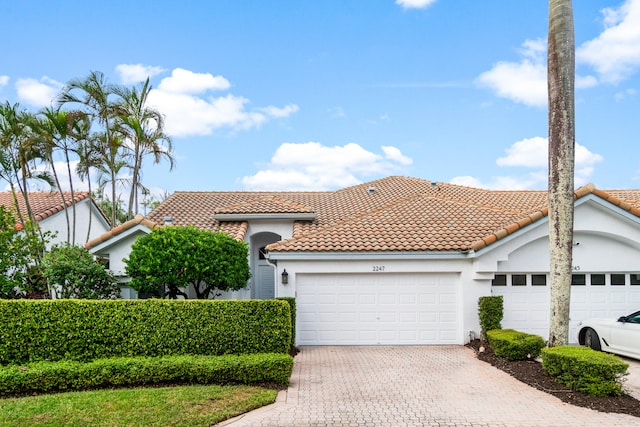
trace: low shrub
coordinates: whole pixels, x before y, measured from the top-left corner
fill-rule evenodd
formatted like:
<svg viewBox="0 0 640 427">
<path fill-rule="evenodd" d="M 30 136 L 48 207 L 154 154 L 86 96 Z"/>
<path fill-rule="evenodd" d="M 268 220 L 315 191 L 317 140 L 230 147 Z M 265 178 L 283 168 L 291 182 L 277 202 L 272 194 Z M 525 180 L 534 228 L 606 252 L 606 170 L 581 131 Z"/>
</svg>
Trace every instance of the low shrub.
<svg viewBox="0 0 640 427">
<path fill-rule="evenodd" d="M 12 365 L 0 368 L 0 396 L 17 395 L 46 392 L 97 389 L 100 388 L 142 386 L 161 384 L 222 384 L 235 383 L 246 384 L 265 383 L 288 384 L 293 367 L 293 357 L 283 354 L 251 354 L 253 355 L 197 356 L 175 356 L 151 358 L 118 358 L 102 359 L 86 363 L 74 361 L 46 362 L 37 362 L 23 366 Z"/>
<path fill-rule="evenodd" d="M 479 298 L 478 303 L 478 310 L 482 336 L 486 338 L 486 335 L 488 331 L 502 328 L 501 323 L 503 316 L 504 309 L 503 306 L 503 296 L 484 296 Z"/>
<path fill-rule="evenodd" d="M 238 301 L 149 299 L 151 300 L 62 300 L 37 301 L 29 300 L 0 300 L 0 364 L 24 364 L 36 361 L 76 360 L 84 362 L 113 357 L 151 357 L 179 355 L 208 355 L 274 353 L 288 353 L 291 341 L 291 317 L 289 303 L 277 300 L 246 300 Z"/>
<path fill-rule="evenodd" d="M 593 350 L 587 347 L 567 346 L 550 347 L 542 350 L 543 367 L 548 373 L 573 390 L 580 391 L 595 396 L 617 396 L 622 393 L 623 377 L 628 374 L 627 370 L 629 365 L 616 356 Z"/>
<path fill-rule="evenodd" d="M 497 329 L 488 331 L 486 337 L 496 356 L 512 360 L 523 360 L 535 358 L 539 356 L 542 349 L 546 344 L 543 338 L 537 335 L 529 334 L 511 329 Z"/>
</svg>

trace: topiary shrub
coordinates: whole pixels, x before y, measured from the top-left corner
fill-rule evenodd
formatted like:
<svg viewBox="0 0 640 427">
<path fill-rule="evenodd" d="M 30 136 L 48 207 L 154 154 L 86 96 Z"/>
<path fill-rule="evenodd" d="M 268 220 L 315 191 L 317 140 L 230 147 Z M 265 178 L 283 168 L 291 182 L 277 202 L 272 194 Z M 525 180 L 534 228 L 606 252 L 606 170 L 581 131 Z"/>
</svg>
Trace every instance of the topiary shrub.
<svg viewBox="0 0 640 427">
<path fill-rule="evenodd" d="M 487 331 L 497 329 L 501 329 L 501 322 L 503 318 L 503 296 L 484 296 L 479 298 L 478 304 L 479 308 L 479 317 L 482 336 L 486 338 Z"/>
<path fill-rule="evenodd" d="M 501 329 L 487 331 L 486 337 L 496 356 L 512 360 L 521 360 L 534 359 L 539 356 L 542 349 L 546 344 L 543 338 L 533 334 L 529 334 L 511 329 L 502 330 Z"/>
<path fill-rule="evenodd" d="M 628 374 L 627 370 L 629 365 L 617 356 L 593 350 L 587 347 L 567 346 L 557 346 L 559 347 L 546 348 L 542 350 L 542 366 L 549 374 L 573 390 L 580 391 L 595 396 L 617 396 L 622 393 L 623 377 Z"/>
</svg>

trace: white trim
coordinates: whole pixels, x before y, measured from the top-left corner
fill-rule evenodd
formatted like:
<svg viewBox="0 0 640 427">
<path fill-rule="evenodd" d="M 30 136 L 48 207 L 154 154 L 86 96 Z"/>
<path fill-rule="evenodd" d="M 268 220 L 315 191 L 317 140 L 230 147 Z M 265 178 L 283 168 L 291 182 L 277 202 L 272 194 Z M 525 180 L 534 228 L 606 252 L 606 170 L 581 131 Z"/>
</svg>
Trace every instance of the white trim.
<svg viewBox="0 0 640 427">
<path fill-rule="evenodd" d="M 141 231 L 147 234 L 150 234 L 152 230 L 142 224 L 138 224 L 116 235 L 112 236 L 106 240 L 90 248 L 88 252 L 95 253 L 110 247 L 118 243 L 120 240 L 140 231 Z"/>
</svg>

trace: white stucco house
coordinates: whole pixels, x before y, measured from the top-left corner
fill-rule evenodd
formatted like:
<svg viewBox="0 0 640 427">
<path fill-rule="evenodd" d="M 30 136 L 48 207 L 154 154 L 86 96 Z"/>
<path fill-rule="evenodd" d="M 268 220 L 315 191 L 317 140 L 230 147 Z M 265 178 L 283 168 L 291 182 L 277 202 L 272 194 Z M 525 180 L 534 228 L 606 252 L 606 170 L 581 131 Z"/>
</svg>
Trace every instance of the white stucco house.
<svg viewBox="0 0 640 427">
<path fill-rule="evenodd" d="M 96 255 L 109 258 L 111 270 L 122 275 L 131 244 L 139 236 L 165 224 L 190 225 L 225 233 L 249 243 L 252 278 L 246 290 L 225 294 L 223 298 L 248 298 L 297 297 L 297 345 L 361 345 L 462 344 L 479 335 L 478 297 L 488 295 L 504 295 L 505 312 L 503 326 L 548 337 L 549 315 L 549 263 L 547 201 L 547 191 L 493 191 L 394 176 L 332 192 L 175 192 L 147 217 L 139 216 L 85 244 Z M 575 191 L 574 264 L 571 319 L 573 341 L 577 322 L 588 317 L 616 317 L 640 309 L 640 190 L 601 191 L 590 184 Z M 136 298 L 136 292 L 124 286 L 123 298 Z"/>
<path fill-rule="evenodd" d="M 111 225 L 103 213 L 87 192 L 74 192 L 73 199 L 70 192 L 30 192 L 28 199 L 35 218 L 42 230 L 55 233 L 47 247 L 64 242 L 81 245 L 94 238 L 103 234 L 111 229 Z M 12 212 L 18 221 L 12 192 L 0 192 L 0 204 Z M 19 192 L 17 198 L 20 211 L 26 216 L 27 209 L 24 198 Z M 67 230 L 67 214 L 70 221 L 69 234 Z M 73 216 L 75 207 L 75 223 Z"/>
</svg>

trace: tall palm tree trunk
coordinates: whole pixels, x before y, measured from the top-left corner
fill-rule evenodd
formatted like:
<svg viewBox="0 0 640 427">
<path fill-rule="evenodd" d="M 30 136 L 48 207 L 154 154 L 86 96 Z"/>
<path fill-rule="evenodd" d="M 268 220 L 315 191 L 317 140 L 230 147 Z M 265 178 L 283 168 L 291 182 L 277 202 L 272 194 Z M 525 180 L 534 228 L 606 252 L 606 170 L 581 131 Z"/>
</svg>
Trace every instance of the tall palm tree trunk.
<svg viewBox="0 0 640 427">
<path fill-rule="evenodd" d="M 575 50 L 572 4 L 572 0 L 549 0 L 548 68 L 549 160 L 549 180 L 548 184 L 550 264 L 551 296 L 549 346 L 567 345 L 569 336 L 569 324 L 572 266 L 574 191 L 575 112 L 574 107 Z"/>
</svg>

